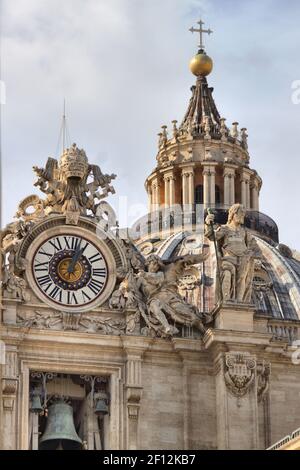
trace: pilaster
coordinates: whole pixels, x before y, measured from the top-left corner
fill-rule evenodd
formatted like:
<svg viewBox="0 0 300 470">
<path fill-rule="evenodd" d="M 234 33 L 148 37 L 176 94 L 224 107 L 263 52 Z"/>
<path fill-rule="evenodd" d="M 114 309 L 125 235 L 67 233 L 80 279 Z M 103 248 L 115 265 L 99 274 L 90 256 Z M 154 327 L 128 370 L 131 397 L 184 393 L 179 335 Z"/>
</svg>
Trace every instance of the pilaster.
<svg viewBox="0 0 300 470">
<path fill-rule="evenodd" d="M 224 179 L 224 205 L 229 207 L 235 203 L 235 172 L 238 166 L 226 164 L 224 166 L 224 171 L 223 175 Z"/>
<path fill-rule="evenodd" d="M 250 199 L 250 178 L 252 173 L 251 171 L 247 169 L 243 169 L 241 176 L 240 183 L 241 181 L 241 202 L 245 209 L 249 210 L 251 206 Z"/>
<path fill-rule="evenodd" d="M 203 178 L 204 200 L 204 206 L 207 207 L 210 205 L 213 206 L 215 205 L 215 174 L 216 172 L 215 168 L 217 164 L 217 162 L 203 162 Z"/>
<path fill-rule="evenodd" d="M 1 412 L 0 435 L 2 436 L 1 443 L 1 449 L 14 450 L 18 448 L 18 442 L 17 438 L 18 432 L 17 418 L 18 414 L 18 385 L 19 381 L 18 370 L 18 350 L 16 345 L 6 344 L 5 364 L 2 366 L 1 387 Z"/>
<path fill-rule="evenodd" d="M 193 166 L 188 166 L 190 167 L 186 167 L 182 168 L 182 202 L 184 206 L 187 205 L 193 205 L 194 203 L 194 170 Z"/>
<path fill-rule="evenodd" d="M 142 382 L 142 357 L 148 346 L 143 347 L 139 344 L 134 345 L 133 342 L 124 337 L 123 341 L 123 345 L 126 356 L 125 372 L 125 390 L 127 414 L 127 444 L 126 448 L 129 450 L 135 450 L 141 448 L 142 444 L 138 439 L 139 415 L 141 398 L 143 389 Z"/>
<path fill-rule="evenodd" d="M 251 208 L 254 210 L 259 211 L 259 183 L 257 179 L 255 178 L 250 182 L 251 198 Z"/>
<path fill-rule="evenodd" d="M 219 450 L 246 450 L 257 449 L 259 444 L 258 423 L 258 410 L 257 397 L 256 376 L 257 360 L 255 355 L 245 351 L 232 351 L 227 353 L 220 353 L 216 361 L 216 397 L 217 419 L 217 445 Z"/>
</svg>

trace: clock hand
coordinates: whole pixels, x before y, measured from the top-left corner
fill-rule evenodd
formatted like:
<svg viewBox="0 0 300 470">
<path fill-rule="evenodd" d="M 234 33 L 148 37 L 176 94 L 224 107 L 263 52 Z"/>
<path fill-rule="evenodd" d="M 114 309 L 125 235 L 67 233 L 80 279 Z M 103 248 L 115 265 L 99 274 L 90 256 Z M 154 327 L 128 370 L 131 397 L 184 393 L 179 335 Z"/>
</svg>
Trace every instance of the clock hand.
<svg viewBox="0 0 300 470">
<path fill-rule="evenodd" d="M 81 239 L 77 247 L 67 270 L 69 274 L 74 272 L 75 266 L 78 260 L 82 254 L 84 250 L 84 249 L 81 248 L 81 241 L 82 241 Z"/>
</svg>

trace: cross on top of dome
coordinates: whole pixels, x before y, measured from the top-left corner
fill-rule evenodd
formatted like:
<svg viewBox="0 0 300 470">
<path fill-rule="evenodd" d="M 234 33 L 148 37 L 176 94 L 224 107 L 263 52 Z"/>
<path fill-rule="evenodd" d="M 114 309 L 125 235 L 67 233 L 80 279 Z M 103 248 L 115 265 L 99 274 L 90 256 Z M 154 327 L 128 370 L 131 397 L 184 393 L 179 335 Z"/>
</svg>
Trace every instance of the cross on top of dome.
<svg viewBox="0 0 300 470">
<path fill-rule="evenodd" d="M 199 49 L 204 50 L 203 38 L 203 34 L 205 33 L 209 35 L 213 33 L 213 31 L 209 29 L 204 29 L 201 27 L 205 24 L 201 19 L 196 23 L 199 24 L 199 28 L 196 28 L 192 27 L 188 30 L 193 33 L 196 32 L 198 32 L 200 36 L 200 40 Z"/>
</svg>

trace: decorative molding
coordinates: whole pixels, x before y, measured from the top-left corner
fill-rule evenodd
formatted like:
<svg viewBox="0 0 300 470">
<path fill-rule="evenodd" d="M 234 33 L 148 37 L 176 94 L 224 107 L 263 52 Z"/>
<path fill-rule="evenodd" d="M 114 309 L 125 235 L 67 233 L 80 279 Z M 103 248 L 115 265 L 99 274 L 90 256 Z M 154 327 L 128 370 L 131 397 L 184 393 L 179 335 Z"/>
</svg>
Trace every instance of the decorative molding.
<svg viewBox="0 0 300 470">
<path fill-rule="evenodd" d="M 126 326 L 126 319 L 122 319 L 102 318 L 97 315 L 79 314 L 75 314 L 63 312 L 51 312 L 43 313 L 36 310 L 33 315 L 27 318 L 19 314 L 17 318 L 17 325 L 27 328 L 33 328 L 57 330 L 72 331 L 84 331 L 88 333 L 97 333 L 115 335 L 125 334 Z"/>
<path fill-rule="evenodd" d="M 12 412 L 14 408 L 14 405 L 15 399 L 11 397 L 3 397 L 3 409 L 8 412 Z"/>
<path fill-rule="evenodd" d="M 16 377 L 3 377 L 2 380 L 2 391 L 3 395 L 16 395 L 17 390 L 18 386 L 18 378 Z"/>
<path fill-rule="evenodd" d="M 126 386 L 126 393 L 127 405 L 128 415 L 129 419 L 138 420 L 139 414 L 141 396 L 142 396 L 143 387 L 141 386 Z"/>
</svg>

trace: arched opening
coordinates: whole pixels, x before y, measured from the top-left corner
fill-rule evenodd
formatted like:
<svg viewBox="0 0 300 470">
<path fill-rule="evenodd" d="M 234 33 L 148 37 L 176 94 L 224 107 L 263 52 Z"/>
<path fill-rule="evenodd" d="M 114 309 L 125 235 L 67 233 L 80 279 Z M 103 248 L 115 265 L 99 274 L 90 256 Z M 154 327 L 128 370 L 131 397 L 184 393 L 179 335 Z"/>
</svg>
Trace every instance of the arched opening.
<svg viewBox="0 0 300 470">
<path fill-rule="evenodd" d="M 197 185 L 195 189 L 195 204 L 203 204 L 203 185 Z"/>
</svg>

